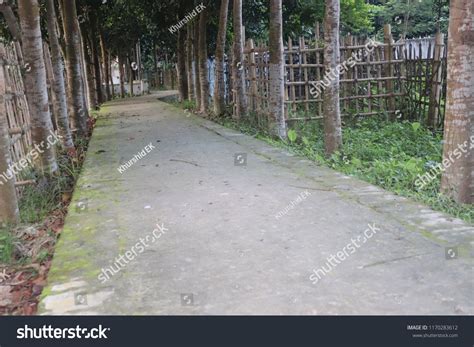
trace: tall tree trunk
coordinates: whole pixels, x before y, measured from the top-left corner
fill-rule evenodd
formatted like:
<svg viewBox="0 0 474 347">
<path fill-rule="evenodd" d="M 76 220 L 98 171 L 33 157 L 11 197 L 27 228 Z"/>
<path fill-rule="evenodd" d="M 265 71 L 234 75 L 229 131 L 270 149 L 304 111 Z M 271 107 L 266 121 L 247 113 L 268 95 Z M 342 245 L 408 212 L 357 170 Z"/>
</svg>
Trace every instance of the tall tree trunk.
<svg viewBox="0 0 474 347">
<path fill-rule="evenodd" d="M 107 65 L 108 73 L 110 80 L 110 84 L 111 88 L 110 88 L 112 100 L 113 99 L 115 98 L 115 87 L 113 77 L 112 61 L 113 61 L 111 52 L 109 51 L 107 55 Z"/>
<path fill-rule="evenodd" d="M 183 30 L 179 30 L 177 37 L 177 61 L 178 83 L 179 98 L 181 102 L 182 102 L 188 99 L 188 88 L 186 70 L 186 58 L 185 43 L 186 39 L 185 34 Z"/>
<path fill-rule="evenodd" d="M 94 75 L 94 70 L 91 58 L 91 53 L 90 44 L 88 41 L 87 35 L 82 35 L 83 50 L 85 69 L 85 74 L 87 85 L 87 90 L 89 97 L 88 96 L 89 105 L 89 109 L 97 109 L 98 104 L 97 93 Z"/>
<path fill-rule="evenodd" d="M 233 26 L 234 34 L 233 57 L 232 73 L 233 79 L 233 88 L 235 95 L 235 111 L 234 116 L 237 120 L 247 113 L 247 108 L 245 96 L 245 86 L 243 66 L 243 37 L 242 33 L 243 29 L 242 24 L 242 0 L 233 0 Z M 270 19 L 270 26 L 274 26 L 276 24 L 271 22 L 276 19 Z M 271 3 L 271 8 L 274 6 L 273 1 Z"/>
<path fill-rule="evenodd" d="M 441 191 L 459 203 L 474 204 L 474 64 L 474 26 L 473 22 L 474 4 L 471 0 L 451 0 L 450 7 L 448 50 L 446 111 L 445 118 L 443 165 L 445 169 L 441 182 Z"/>
<path fill-rule="evenodd" d="M 35 163 L 38 168 L 46 174 L 51 174 L 57 171 L 58 167 L 55 154 L 55 147 L 47 143 L 53 131 L 47 90 L 46 71 L 43 52 L 43 45 L 40 27 L 40 18 L 38 0 L 19 0 L 19 10 L 20 24 L 22 33 L 23 53 L 25 62 L 25 66 L 28 66 L 25 78 L 27 92 L 27 96 L 29 100 L 31 121 L 32 125 L 32 137 L 33 143 L 36 147 L 39 154 L 38 158 Z"/>
<path fill-rule="evenodd" d="M 341 119 L 339 99 L 339 73 L 333 73 L 328 86 L 324 91 L 323 104 L 325 142 L 325 149 L 326 155 L 330 155 L 337 151 L 342 145 L 342 138 Z M 324 24 L 324 38 L 325 42 L 324 55 L 324 63 L 325 71 L 337 71 L 336 68 L 340 61 L 339 34 L 340 0 L 326 0 L 326 6 Z"/>
<path fill-rule="evenodd" d="M 109 67 L 110 63 L 109 60 L 109 56 L 106 48 L 103 31 L 100 27 L 99 31 L 99 35 L 101 52 L 103 66 L 104 80 L 106 97 L 106 101 L 111 99 L 110 78 L 109 71 L 110 73 Z"/>
<path fill-rule="evenodd" d="M 134 72 L 132 68 L 132 60 L 133 52 L 131 53 L 127 59 L 128 59 L 128 73 L 129 91 L 129 96 L 132 97 L 134 96 L 134 84 L 133 86 L 134 78 Z"/>
<path fill-rule="evenodd" d="M 77 25 L 79 29 L 79 46 L 81 57 L 81 70 L 82 78 L 84 89 L 83 106 L 88 117 L 89 108 L 90 109 L 94 108 L 94 98 L 91 98 L 91 88 L 89 88 L 89 76 L 93 75 L 88 72 L 89 70 L 88 62 L 86 59 L 86 52 L 84 40 L 82 33 L 80 29 L 79 21 L 77 21 Z"/>
<path fill-rule="evenodd" d="M 219 26 L 216 45 L 215 70 L 215 79 L 213 100 L 214 102 L 214 112 L 216 116 L 220 116 L 223 114 L 225 107 L 225 103 L 224 66 L 224 58 L 226 38 L 228 13 L 229 0 L 222 0 L 221 3 L 219 19 Z"/>
<path fill-rule="evenodd" d="M 99 49 L 97 44 L 98 38 L 98 32 L 97 28 L 98 26 L 97 17 L 94 10 L 89 11 L 90 21 L 90 33 L 91 49 L 92 59 L 94 70 L 95 84 L 95 88 L 97 95 L 97 102 L 99 105 L 104 102 L 102 90 L 102 83 L 100 67 Z"/>
<path fill-rule="evenodd" d="M 18 42 L 21 42 L 21 33 L 19 25 L 15 15 L 11 7 L 6 2 L 2 2 L 1 4 L 0 2 L 0 11 L 3 15 L 7 24 L 9 30 L 14 40 Z"/>
<path fill-rule="evenodd" d="M 270 117 L 269 128 L 271 134 L 280 138 L 286 140 L 287 136 L 284 109 L 284 68 L 282 18 L 282 0 L 271 0 L 270 7 L 269 49 L 270 58 L 269 65 L 269 98 L 271 118 Z"/>
<path fill-rule="evenodd" d="M 199 17 L 198 19 L 194 21 L 194 38 L 193 53 L 194 57 L 195 75 L 196 79 L 195 83 L 196 89 L 196 104 L 197 110 L 201 110 L 201 86 L 200 71 L 199 73 L 200 68 L 199 47 Z"/>
<path fill-rule="evenodd" d="M 85 90 L 82 72 L 82 58 L 79 27 L 77 19 L 77 13 L 75 1 L 66 0 L 62 0 L 64 33 L 65 33 L 67 69 L 68 81 L 68 92 L 71 103 L 73 125 L 77 130 L 78 136 L 83 136 L 87 134 L 87 110 L 84 104 L 85 96 Z"/>
<path fill-rule="evenodd" d="M 119 66 L 120 84 L 120 96 L 121 98 L 125 98 L 125 70 L 123 58 L 123 55 L 119 52 L 118 60 L 119 62 Z"/>
<path fill-rule="evenodd" d="M 68 109 L 66 95 L 66 91 L 64 77 L 64 66 L 61 54 L 60 46 L 57 34 L 57 25 L 54 0 L 47 0 L 47 19 L 48 33 L 50 45 L 54 79 L 54 81 L 51 81 L 54 95 L 54 106 L 57 117 L 59 134 L 64 148 L 69 149 L 73 149 L 74 145 L 69 125 Z"/>
<path fill-rule="evenodd" d="M 192 101 L 195 96 L 194 74 L 193 63 L 193 29 L 192 22 L 187 24 L 187 29 L 186 52 L 186 68 L 187 74 L 188 96 L 188 100 Z"/>
<path fill-rule="evenodd" d="M 208 74 L 207 39 L 207 9 L 205 9 L 200 13 L 199 24 L 199 68 L 201 96 L 201 103 L 200 112 L 204 114 L 208 112 L 207 111 L 209 106 L 209 87 Z"/>
</svg>

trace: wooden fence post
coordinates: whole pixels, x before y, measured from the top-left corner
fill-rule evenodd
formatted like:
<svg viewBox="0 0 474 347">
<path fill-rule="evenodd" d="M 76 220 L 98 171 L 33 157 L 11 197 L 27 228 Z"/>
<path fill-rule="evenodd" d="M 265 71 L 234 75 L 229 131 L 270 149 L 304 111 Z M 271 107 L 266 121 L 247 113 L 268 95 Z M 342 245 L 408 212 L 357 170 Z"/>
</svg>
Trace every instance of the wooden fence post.
<svg viewBox="0 0 474 347">
<path fill-rule="evenodd" d="M 437 127 L 439 119 L 439 109 L 440 99 L 442 88 L 442 73 L 441 54 L 444 43 L 444 36 L 439 30 L 435 37 L 435 43 L 433 60 L 432 71 L 431 89 L 430 96 L 427 124 L 429 128 L 434 129 Z"/>
<path fill-rule="evenodd" d="M 394 93 L 394 82 L 392 78 L 394 77 L 393 58 L 393 41 L 390 24 L 384 24 L 384 43 L 386 44 L 384 53 L 385 57 L 384 61 L 389 61 L 385 68 L 386 86 L 386 93 L 389 94 L 387 101 L 387 110 L 390 114 L 390 120 L 396 120 L 395 109 L 396 109 Z"/>
<path fill-rule="evenodd" d="M 258 91 L 256 79 L 257 79 L 256 72 L 256 66 L 255 51 L 254 49 L 255 47 L 253 39 L 248 39 L 248 47 L 249 51 L 248 56 L 249 57 L 248 62 L 248 67 L 250 88 L 249 99 L 250 103 L 250 107 L 252 111 L 256 111 L 257 107 L 257 95 Z"/>
<path fill-rule="evenodd" d="M 320 81 L 321 79 L 321 69 L 320 64 L 323 59 L 320 59 L 320 53 L 318 50 L 320 46 L 321 35 L 320 34 L 320 24 L 318 21 L 315 26 L 315 61 L 317 66 L 316 69 L 316 82 Z M 318 111 L 316 117 L 323 117 L 322 102 L 319 101 L 315 101 L 317 102 Z M 322 95 L 318 95 L 316 99 L 322 99 Z"/>
<path fill-rule="evenodd" d="M 353 45 L 353 37 L 349 33 L 341 42 L 344 46 L 345 50 L 344 58 L 347 62 L 352 55 L 352 49 L 348 49 Z M 354 85 L 351 81 L 343 84 L 342 89 L 344 98 L 349 97 L 353 95 Z M 343 105 L 344 103 L 344 113 L 351 113 L 351 100 L 345 99 Z M 347 69 L 347 70 L 342 77 L 346 79 L 351 80 L 353 79 L 353 69 Z"/>
<path fill-rule="evenodd" d="M 7 63 L 5 60 L 5 46 L 0 43 L 0 176 L 0 203 L 0 223 L 17 223 L 19 220 L 19 212 L 15 186 L 15 176 L 13 172 L 7 172 L 12 162 L 10 151 L 10 143 L 9 128 L 8 124 L 5 104 L 6 100 L 6 88 L 5 67 Z M 11 175 L 11 179 L 8 179 L 7 175 Z"/>
<path fill-rule="evenodd" d="M 291 37 L 288 37 L 288 50 L 289 72 L 289 79 L 291 84 L 290 85 L 290 94 L 288 99 L 291 100 L 292 104 L 292 109 L 295 113 L 296 111 L 296 93 L 295 86 L 293 83 L 295 80 L 293 62 L 294 64 L 293 57 L 293 46 Z"/>
<path fill-rule="evenodd" d="M 304 105 L 306 113 L 307 112 L 309 112 L 309 98 L 308 69 L 307 65 L 308 63 L 308 58 L 305 51 L 306 49 L 306 44 L 304 41 L 304 37 L 300 37 L 300 49 L 304 67 L 303 66 L 304 86 L 304 97 L 305 101 Z M 300 63 L 301 65 L 301 60 Z"/>
</svg>

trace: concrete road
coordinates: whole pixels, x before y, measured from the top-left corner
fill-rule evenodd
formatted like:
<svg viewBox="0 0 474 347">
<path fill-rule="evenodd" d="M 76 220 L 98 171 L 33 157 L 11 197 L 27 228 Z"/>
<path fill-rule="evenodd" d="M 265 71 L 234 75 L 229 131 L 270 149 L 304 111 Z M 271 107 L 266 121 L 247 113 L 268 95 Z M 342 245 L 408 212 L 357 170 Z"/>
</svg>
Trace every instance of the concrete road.
<svg viewBox="0 0 474 347">
<path fill-rule="evenodd" d="M 40 306 L 40 314 L 129 314 L 133 315 L 266 314 L 274 315 L 287 314 L 319 315 L 326 314 L 474 314 L 473 226 L 387 192 L 381 189 L 322 167 L 263 142 L 187 113 L 157 99 L 167 93 L 162 93 L 106 104 L 94 132 L 83 171 L 78 183 Z"/>
</svg>

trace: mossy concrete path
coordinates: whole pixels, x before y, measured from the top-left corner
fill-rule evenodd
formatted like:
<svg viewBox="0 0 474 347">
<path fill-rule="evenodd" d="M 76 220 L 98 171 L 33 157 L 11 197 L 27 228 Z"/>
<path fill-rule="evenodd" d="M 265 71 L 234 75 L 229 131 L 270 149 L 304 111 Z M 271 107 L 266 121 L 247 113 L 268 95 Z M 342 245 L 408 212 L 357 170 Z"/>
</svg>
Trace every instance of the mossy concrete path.
<svg viewBox="0 0 474 347">
<path fill-rule="evenodd" d="M 106 104 L 93 134 L 84 167 L 76 188 L 63 233 L 58 244 L 40 307 L 40 314 L 310 314 L 474 314 L 472 252 L 473 226 L 355 179 L 343 175 L 255 139 L 185 112 L 158 99 L 165 92 Z"/>
</svg>

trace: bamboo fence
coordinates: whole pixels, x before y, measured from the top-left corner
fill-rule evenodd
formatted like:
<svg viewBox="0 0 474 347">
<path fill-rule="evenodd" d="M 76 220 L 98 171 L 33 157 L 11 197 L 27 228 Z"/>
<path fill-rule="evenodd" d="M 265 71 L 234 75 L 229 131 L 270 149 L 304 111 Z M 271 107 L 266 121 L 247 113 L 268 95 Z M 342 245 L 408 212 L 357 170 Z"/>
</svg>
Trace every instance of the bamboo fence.
<svg viewBox="0 0 474 347">
<path fill-rule="evenodd" d="M 2 74 L 1 82 L 4 87 L 0 104 L 0 117 L 5 117 L 7 121 L 10 146 L 9 151 L 12 162 L 17 163 L 26 158 L 32 146 L 30 117 L 22 76 L 22 69 L 28 68 L 28 66 L 24 67 L 20 62 L 21 61 L 16 46 L 12 44 L 4 44 L 0 43 L 0 74 Z M 17 187 L 22 185 L 21 177 L 17 176 L 16 181 Z"/>
<path fill-rule="evenodd" d="M 337 71 L 324 71 L 324 55 L 323 40 L 317 24 L 314 38 L 288 39 L 284 50 L 285 64 L 285 113 L 287 122 L 312 120 L 323 118 L 323 106 L 324 85 L 339 71 L 341 111 L 343 117 L 358 117 L 382 115 L 391 120 L 404 119 L 420 121 L 433 128 L 441 128 L 443 123 L 446 77 L 446 51 L 442 33 L 433 38 L 394 41 L 389 26 L 384 27 L 384 41 L 380 42 L 348 35 L 340 39 L 340 64 Z M 248 103 L 259 124 L 264 123 L 268 116 L 268 101 L 269 55 L 267 45 L 260 42 L 256 44 L 249 38 L 244 51 L 244 66 Z"/>
<path fill-rule="evenodd" d="M 18 170 L 17 164 L 28 165 L 28 154 L 32 145 L 30 115 L 22 78 L 22 69 L 30 68 L 24 65 L 19 46 L 14 43 L 8 44 L 0 43 L 0 223 L 9 222 L 15 222 L 19 221 L 18 196 L 22 187 L 33 182 L 28 180 L 22 181 L 23 174 Z"/>
</svg>

